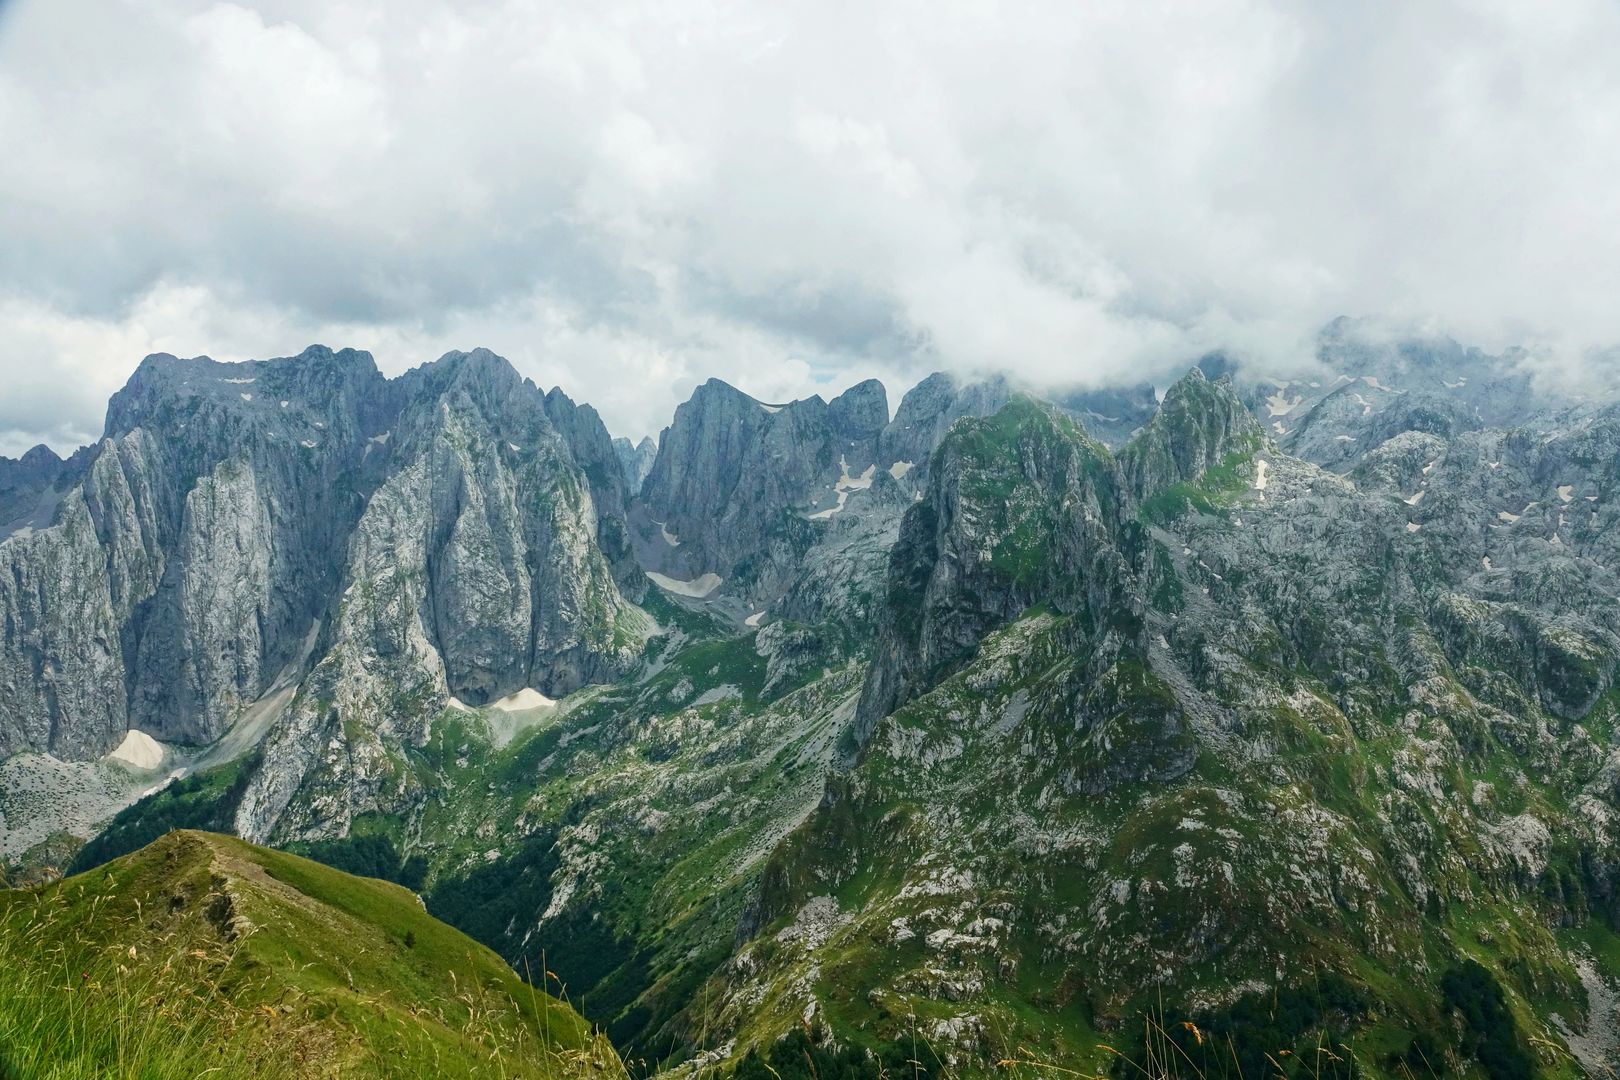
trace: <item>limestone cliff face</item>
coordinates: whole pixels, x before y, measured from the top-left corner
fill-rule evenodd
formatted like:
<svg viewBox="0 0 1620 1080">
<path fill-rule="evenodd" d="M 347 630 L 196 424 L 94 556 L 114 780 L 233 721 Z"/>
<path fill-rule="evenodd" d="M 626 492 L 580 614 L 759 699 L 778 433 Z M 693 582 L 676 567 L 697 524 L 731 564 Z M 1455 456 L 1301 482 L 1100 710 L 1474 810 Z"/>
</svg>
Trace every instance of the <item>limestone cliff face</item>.
<svg viewBox="0 0 1620 1080">
<path fill-rule="evenodd" d="M 0 607 L 13 612 L 0 643 L 11 725 L 0 725 L 0 750 L 43 749 L 73 757 L 100 754 L 133 725 L 171 741 L 206 742 L 220 735 L 242 703 L 256 699 L 285 664 L 298 656 L 303 638 L 338 577 L 344 538 L 359 510 L 363 480 L 359 450 L 376 421 L 385 385 L 368 354 L 315 348 L 292 360 L 238 365 L 150 356 L 109 406 L 106 436 L 89 456 L 79 485 L 60 494 L 50 525 L 16 532 L 0 546 L 0 562 L 9 568 L 0 587 Z M 49 688 L 71 670 L 75 688 L 70 695 Z M 55 577 L 40 572 L 52 564 L 64 569 Z"/>
<path fill-rule="evenodd" d="M 292 359 L 240 364 L 150 356 L 109 406 L 105 439 L 86 457 L 77 483 L 57 491 L 73 466 L 41 460 L 5 470 L 11 492 L 51 506 L 48 524 L 13 528 L 0 543 L 0 756 L 28 749 L 81 758 L 103 754 L 132 726 L 171 742 L 205 744 L 217 738 L 280 677 L 337 650 L 379 680 L 421 681 L 478 702 L 531 684 L 561 692 L 623 669 L 640 617 L 618 591 L 614 574 L 641 587 L 629 564 L 623 483 L 607 434 L 593 410 L 541 393 L 488 351 L 453 355 L 390 383 L 365 353 L 314 348 Z"/>
<path fill-rule="evenodd" d="M 1208 381 L 1201 370 L 1196 367 L 1169 388 L 1159 410 L 1139 434 L 1120 453 L 1120 464 L 1128 484 L 1138 497 L 1144 497 L 1182 483 L 1195 483 L 1230 457 L 1250 454 L 1262 446 L 1265 436 L 1258 422 L 1224 383 Z"/>
<path fill-rule="evenodd" d="M 599 415 L 591 405 L 574 403 L 560 388 L 553 388 L 543 399 L 546 416 L 564 440 L 575 465 L 583 472 L 591 493 L 597 519 L 596 543 L 611 564 L 620 587 L 629 595 L 639 598 L 645 591 L 646 581 L 635 561 L 626 523 L 631 491 L 618 451 Z"/>
<path fill-rule="evenodd" d="M 1005 378 L 997 377 L 980 382 L 964 382 L 947 373 L 937 372 L 930 375 L 904 395 L 892 421 L 882 432 L 879 455 L 887 463 L 904 461 L 924 469 L 935 448 L 939 446 L 952 423 L 961 417 L 981 417 L 996 413 L 1009 399 L 1012 389 Z"/>
<path fill-rule="evenodd" d="M 640 442 L 632 444 L 629 439 L 621 437 L 613 438 L 613 446 L 625 482 L 627 494 L 632 497 L 640 494 L 644 482 L 657 456 L 657 443 L 649 436 L 644 436 Z"/>
<path fill-rule="evenodd" d="M 481 351 L 450 355 L 402 380 L 407 404 L 392 429 L 390 475 L 369 501 L 349 545 L 343 589 L 334 606 L 329 646 L 285 719 L 270 732 L 239 812 L 238 829 L 253 837 L 342 834 L 355 812 L 402 809 L 414 789 L 394 764 L 394 751 L 426 739 L 432 720 L 448 705 L 478 706 L 529 687 L 558 698 L 584 684 L 623 676 L 635 662 L 651 621 L 619 593 L 609 559 L 597 543 L 600 524 L 588 475 L 576 465 L 570 440 L 549 417 L 576 418 L 571 406 L 560 413 L 497 356 Z M 609 498 L 620 490 L 607 473 Z"/>
<path fill-rule="evenodd" d="M 40 445 L 28 451 L 18 460 L 0 456 L 0 540 L 23 527 L 46 525 L 50 522 L 36 520 L 42 497 L 53 488 L 69 465 L 48 447 Z"/>
<path fill-rule="evenodd" d="M 1110 454 L 1055 408 L 1017 395 L 990 419 L 965 420 L 952 427 L 935 455 L 921 501 L 907 512 L 889 560 L 887 601 L 871 671 L 862 694 L 853 741 L 858 747 L 881 718 L 943 677 L 972 652 L 985 635 L 1038 603 L 1078 617 L 1090 631 L 1108 620 L 1127 626 L 1138 600 L 1132 595 L 1121 476 Z"/>
<path fill-rule="evenodd" d="M 769 593 L 815 537 L 814 520 L 842 507 L 851 489 L 868 487 L 878 466 L 878 438 L 888 418 L 885 391 L 875 380 L 859 384 L 828 403 L 816 397 L 779 405 L 761 403 L 720 380 L 709 380 L 676 410 L 674 421 L 664 433 L 640 498 L 652 532 L 663 541 L 644 548 L 643 561 L 686 580 L 708 572 Z"/>
<path fill-rule="evenodd" d="M 938 372 L 907 393 L 891 421 L 884 386 L 872 379 L 857 385 L 827 403 L 816 397 L 779 405 L 759 402 L 724 382 L 710 379 L 680 408 L 661 440 L 631 517 L 637 528 L 637 553 L 644 566 L 684 581 L 709 573 L 725 581 L 727 590 L 763 604 L 792 593 L 799 608 L 815 588 L 807 575 L 828 562 L 864 581 L 874 561 L 853 553 L 871 550 L 870 536 L 892 536 L 900 512 L 927 475 L 930 457 L 955 420 L 991 414 L 1007 402 L 1010 391 L 1004 378 L 968 383 Z M 869 539 L 853 540 L 852 530 Z"/>
</svg>

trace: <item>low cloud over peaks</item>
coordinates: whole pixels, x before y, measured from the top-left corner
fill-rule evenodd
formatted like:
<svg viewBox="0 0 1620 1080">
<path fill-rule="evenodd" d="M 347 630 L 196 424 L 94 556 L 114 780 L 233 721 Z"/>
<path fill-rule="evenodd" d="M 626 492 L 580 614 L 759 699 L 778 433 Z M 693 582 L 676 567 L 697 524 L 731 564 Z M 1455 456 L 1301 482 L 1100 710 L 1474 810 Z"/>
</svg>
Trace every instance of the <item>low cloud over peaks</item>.
<svg viewBox="0 0 1620 1080">
<path fill-rule="evenodd" d="M 806 3 L 734 8 L 649 4 L 343 2 L 77 4 L 14 0 L 0 12 L 0 139 L 29 151 L 0 159 L 0 453 L 44 438 L 63 450 L 97 433 L 101 404 L 149 350 L 231 359 L 286 354 L 313 340 L 370 349 L 393 372 L 455 349 L 487 344 L 539 381 L 597 405 L 616 432 L 654 432 L 697 383 L 713 374 L 775 401 L 884 376 L 893 388 L 932 369 L 1004 370 L 1033 383 L 1100 383 L 1162 373 L 1216 347 L 1277 367 L 1305 363 L 1319 327 L 1344 312 L 1435 328 L 1489 348 L 1524 343 L 1579 373 L 1592 351 L 1620 343 L 1620 197 L 1611 174 L 1620 154 L 1620 9 L 1600 0 L 1518 5 L 1240 3 L 1016 6 L 903 3 L 861 7 Z"/>
</svg>

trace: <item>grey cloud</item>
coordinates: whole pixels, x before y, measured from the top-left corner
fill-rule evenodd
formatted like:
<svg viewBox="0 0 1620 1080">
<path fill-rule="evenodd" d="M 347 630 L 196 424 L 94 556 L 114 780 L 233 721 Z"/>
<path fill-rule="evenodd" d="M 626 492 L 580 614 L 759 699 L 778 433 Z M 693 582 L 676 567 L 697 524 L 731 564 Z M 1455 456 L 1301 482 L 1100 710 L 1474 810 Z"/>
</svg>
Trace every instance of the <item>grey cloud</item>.
<svg viewBox="0 0 1620 1080">
<path fill-rule="evenodd" d="M 1215 347 L 1275 369 L 1307 363 L 1316 329 L 1342 312 L 1438 329 L 1494 349 L 1522 342 L 1553 371 L 1603 377 L 1598 357 L 1620 339 L 1620 191 L 1611 180 L 1620 152 L 1620 10 L 1602 0 L 1525 5 L 1249 3 L 1003 6 L 905 1 L 873 7 L 803 2 L 719 9 L 636 2 L 431 4 L 424 0 L 167 0 L 152 4 L 15 0 L 0 8 L 0 141 L 29 151 L 0 157 L 0 427 L 93 432 L 103 398 L 149 349 L 232 358 L 287 354 L 311 339 L 371 349 L 390 371 L 481 343 L 599 407 L 617 431 L 656 431 L 678 399 L 711 373 L 783 397 L 878 373 L 902 382 L 931 368 L 1004 369 L 1030 383 L 1101 383 L 1163 372 Z M 61 396 L 23 364 L 85 389 Z"/>
</svg>

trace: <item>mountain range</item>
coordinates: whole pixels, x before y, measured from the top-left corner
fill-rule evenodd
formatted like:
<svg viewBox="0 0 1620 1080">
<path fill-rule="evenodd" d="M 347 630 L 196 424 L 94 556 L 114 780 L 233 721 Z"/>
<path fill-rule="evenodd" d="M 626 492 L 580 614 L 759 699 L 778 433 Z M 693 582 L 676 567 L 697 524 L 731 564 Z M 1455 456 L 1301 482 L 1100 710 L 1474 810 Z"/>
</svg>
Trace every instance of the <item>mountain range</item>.
<svg viewBox="0 0 1620 1080">
<path fill-rule="evenodd" d="M 0 467 L 0 851 L 24 877 L 51 863 L 83 872 L 182 828 L 217 830 L 401 885 L 519 970 L 551 970 L 625 1057 L 661 1070 L 878 1069 L 973 1075 L 1008 1066 L 1133 1076 L 1157 1042 L 1194 1062 L 1221 1045 L 1244 1073 L 1592 1075 L 1620 1066 L 1620 402 L 1565 395 L 1518 353 L 1490 355 L 1441 339 L 1385 340 L 1343 319 L 1324 329 L 1309 374 L 1275 379 L 1211 354 L 1169 385 L 1031 393 L 1002 378 L 927 377 L 891 408 L 880 382 L 793 402 L 762 402 L 716 379 L 699 386 L 656 441 L 614 440 L 593 408 L 529 383 L 492 352 L 457 353 L 389 380 L 366 353 L 323 349 L 246 365 L 150 356 L 109 406 L 104 438 L 65 461 L 42 448 Z"/>
</svg>

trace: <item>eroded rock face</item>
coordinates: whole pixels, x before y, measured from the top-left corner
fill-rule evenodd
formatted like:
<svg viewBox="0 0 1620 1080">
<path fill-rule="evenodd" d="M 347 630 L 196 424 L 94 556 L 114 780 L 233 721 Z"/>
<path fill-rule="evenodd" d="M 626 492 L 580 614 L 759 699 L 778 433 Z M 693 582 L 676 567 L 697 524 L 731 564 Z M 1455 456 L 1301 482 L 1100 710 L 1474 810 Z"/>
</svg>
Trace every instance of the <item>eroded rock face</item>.
<svg viewBox="0 0 1620 1080">
<path fill-rule="evenodd" d="M 1210 383 L 1200 369 L 1194 368 L 1168 390 L 1157 414 L 1120 453 L 1120 466 L 1128 483 L 1139 498 L 1164 491 L 1178 484 L 1198 483 L 1209 472 L 1235 457 L 1242 458 L 1260 448 L 1265 438 L 1259 424 L 1225 383 Z"/>
<path fill-rule="evenodd" d="M 745 1004 L 819 966 L 852 978 L 864 942 L 926 947 L 918 966 L 884 981 L 881 994 L 994 1007 L 973 981 L 1059 956 L 1080 976 L 1096 1016 L 1123 1015 L 1132 996 L 1174 985 L 1205 1000 L 1229 1000 L 1320 944 L 1319 927 L 1343 925 L 1329 944 L 1339 963 L 1372 963 L 1418 985 L 1431 978 L 1424 943 L 1448 941 L 1447 904 L 1492 902 L 1529 935 L 1587 903 L 1610 911 L 1620 859 L 1612 747 L 1591 735 L 1613 724 L 1620 606 L 1579 596 L 1618 596 L 1606 508 L 1615 488 L 1612 406 L 1553 425 L 1557 434 L 1433 424 L 1393 403 L 1381 411 L 1413 425 L 1358 451 L 1346 477 L 1283 452 L 1262 433 L 1234 387 L 1195 373 L 1171 388 L 1158 415 L 1113 460 L 1072 437 L 1054 439 L 1052 413 L 1013 404 L 988 420 L 956 424 L 940 448 L 922 501 L 907 513 L 890 564 L 882 628 L 846 753 L 814 816 L 774 853 L 751 924 L 761 931 L 714 984 L 732 996 L 712 1014 L 748 1029 Z M 799 948 L 793 927 L 859 874 L 861 903 L 840 909 L 824 939 Z M 1579 851 L 1584 885 L 1561 880 L 1552 851 Z M 1197 962 L 1217 959 L 1226 976 L 1188 975 Z M 1048 448 L 1062 447 L 1084 467 L 1064 468 Z"/>
<path fill-rule="evenodd" d="M 710 572 L 746 591 L 775 594 L 816 537 L 816 520 L 841 510 L 851 489 L 868 487 L 878 467 L 878 438 L 888 418 L 885 391 L 874 379 L 851 388 L 828 404 L 818 397 L 778 405 L 762 403 L 718 380 L 709 380 L 676 410 L 674 422 L 664 433 L 641 494 L 646 541 L 641 550 L 643 563 L 685 581 Z"/>
<path fill-rule="evenodd" d="M 640 442 L 633 444 L 628 438 L 618 437 L 613 439 L 613 446 L 623 474 L 628 495 L 632 497 L 639 495 L 646 477 L 650 472 L 657 453 L 657 443 L 649 436 L 644 436 Z"/>
<path fill-rule="evenodd" d="M 38 527 L 50 524 L 48 512 L 41 521 L 41 510 L 53 508 L 50 503 L 44 508 L 40 504 L 69 466 L 48 447 L 41 445 L 31 449 L 19 459 L 0 457 L 0 540 L 23 527 Z"/>
<path fill-rule="evenodd" d="M 926 476 L 931 455 L 956 419 L 991 414 L 1007 402 L 1010 391 L 1004 378 L 968 384 L 938 372 L 907 393 L 891 421 L 883 385 L 871 379 L 824 403 L 819 397 L 779 405 L 762 403 L 718 380 L 710 380 L 677 410 L 674 423 L 665 431 L 632 518 L 638 528 L 637 553 L 643 565 L 683 581 L 712 572 L 753 606 L 772 603 L 793 591 L 802 599 L 813 589 L 808 577 L 830 559 L 837 569 L 866 581 L 878 560 L 850 561 L 852 551 L 870 549 L 869 542 L 851 543 L 850 528 L 873 535 L 893 532 L 904 504 L 893 492 L 913 497 Z M 851 518 L 865 518 L 862 526 L 848 525 Z"/>
<path fill-rule="evenodd" d="M 597 520 L 596 544 L 608 559 L 620 587 L 633 597 L 639 597 L 645 592 L 646 582 L 634 557 L 626 522 L 631 491 L 620 455 L 595 409 L 587 404 L 576 404 L 559 388 L 554 388 L 543 397 L 546 416 L 566 442 L 574 464 L 582 471 L 589 486 Z"/>
<path fill-rule="evenodd" d="M 78 486 L 63 493 L 52 524 L 0 545 L 0 559 L 25 573 L 25 564 L 57 560 L 74 571 L 23 596 L 14 572 L 0 588 L 0 604 L 22 612 L 0 644 L 0 662 L 16 670 L 82 670 L 83 657 L 95 655 L 98 677 L 78 680 L 77 693 L 104 703 L 91 710 L 101 718 L 86 728 L 86 712 L 55 695 L 36 695 L 9 712 L 19 727 L 53 732 L 48 738 L 11 739 L 11 749 L 47 749 L 72 756 L 100 754 L 121 737 L 112 715 L 170 741 L 206 742 L 220 735 L 241 703 L 256 699 L 282 667 L 298 655 L 303 637 L 337 581 L 346 534 L 358 512 L 364 483 L 359 450 L 386 404 L 383 382 L 368 354 L 314 348 L 293 360 L 235 365 L 150 356 L 109 406 L 106 437 L 89 457 Z M 104 614 L 95 621 L 75 617 L 89 605 Z M 17 679 L 13 691 L 28 696 L 32 680 Z"/>
<path fill-rule="evenodd" d="M 1 544 L 0 755 L 33 749 L 75 758 L 103 754 L 133 725 L 169 742 L 204 744 L 217 738 L 288 669 L 336 655 L 359 685 L 350 706 L 382 686 L 433 685 L 440 698 L 460 693 L 477 702 L 531 685 L 563 692 L 623 670 L 644 620 L 618 591 L 615 574 L 639 588 L 624 528 L 625 489 L 611 443 L 594 410 L 536 390 L 493 353 L 454 354 L 389 383 L 366 354 L 315 347 L 292 359 L 236 364 L 153 356 L 110 403 L 106 437 L 87 459 L 79 484 L 61 493 L 49 526 L 16 530 Z M 64 471 L 41 459 L 30 466 L 35 497 Z M 6 471 L 18 491 L 21 466 Z"/>
<path fill-rule="evenodd" d="M 853 742 L 859 747 L 875 724 L 972 652 L 984 635 L 1037 603 L 1078 616 L 1090 627 L 1098 626 L 1104 609 L 1123 608 L 1127 615 L 1134 599 L 1121 587 L 1129 569 L 1122 545 L 1123 479 L 1109 453 L 1054 407 L 1017 396 L 990 419 L 964 421 L 951 428 L 933 461 L 923 499 L 906 514 L 889 561 L 887 602 L 871 673 L 862 695 Z"/>
<path fill-rule="evenodd" d="M 1008 401 L 1012 391 L 1007 379 L 999 377 L 979 382 L 964 382 L 947 373 L 937 372 L 930 375 L 904 395 L 892 421 L 882 432 L 878 456 L 887 464 L 903 461 L 925 468 L 935 448 L 939 446 L 952 423 L 961 417 L 984 417 L 997 411 Z"/>
</svg>

